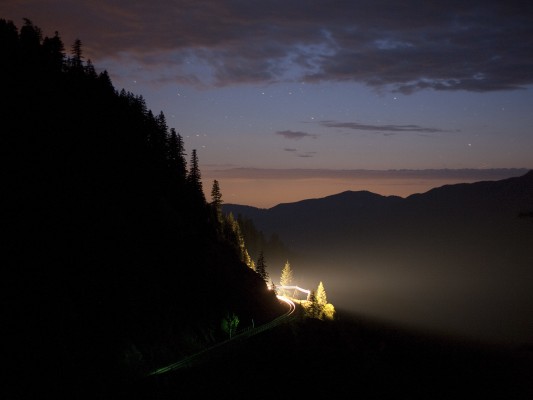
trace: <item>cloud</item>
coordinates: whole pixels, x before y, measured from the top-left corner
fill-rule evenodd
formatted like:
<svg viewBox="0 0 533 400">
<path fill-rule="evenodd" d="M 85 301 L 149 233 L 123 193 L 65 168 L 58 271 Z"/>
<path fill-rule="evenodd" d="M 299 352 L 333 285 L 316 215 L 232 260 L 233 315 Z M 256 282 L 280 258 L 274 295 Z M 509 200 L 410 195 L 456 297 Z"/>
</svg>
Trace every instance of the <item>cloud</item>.
<svg viewBox="0 0 533 400">
<path fill-rule="evenodd" d="M 103 59 L 119 57 L 144 68 L 164 67 L 170 70 L 165 79 L 219 86 L 247 83 L 265 83 L 289 80 L 324 81 L 349 81 L 406 93 L 427 89 L 450 91 L 457 90 L 480 92 L 517 89 L 533 84 L 533 4 L 519 0 L 482 0 L 434 2 L 379 0 L 365 0 L 334 2 L 320 0 L 304 4 L 298 1 L 264 0 L 235 1 L 229 0 L 157 0 L 142 2 L 126 0 L 81 2 L 76 0 L 26 0 L 2 0 L 0 14 L 20 25 L 22 17 L 28 17 L 49 36 L 57 29 L 68 47 L 79 36 L 96 65 Z"/>
<path fill-rule="evenodd" d="M 297 157 L 302 158 L 310 158 L 314 156 L 314 155 L 318 153 L 316 151 L 298 152 L 298 150 L 294 148 L 284 148 L 284 151 L 292 153 L 296 155 Z"/>
<path fill-rule="evenodd" d="M 319 179 L 346 179 L 350 180 L 359 179 L 368 180 L 381 179 L 385 179 L 442 180 L 470 181 L 497 180 L 523 175 L 530 171 L 526 169 L 429 169 L 413 170 L 409 169 L 393 170 L 340 169 L 279 169 L 257 168 L 217 168 L 213 166 L 213 168 L 205 172 L 209 175 L 214 175 L 224 178 L 259 180 L 265 179 L 274 180 L 296 180 Z"/>
<path fill-rule="evenodd" d="M 319 121 L 319 125 L 330 128 L 344 128 L 353 130 L 368 131 L 373 131 L 384 132 L 388 135 L 395 133 L 402 132 L 433 133 L 451 132 L 450 131 L 436 128 L 422 127 L 418 125 L 411 124 L 403 125 L 376 125 L 364 124 L 356 122 L 340 122 L 328 120 L 324 121 Z"/>
<path fill-rule="evenodd" d="M 297 140 L 301 139 L 305 137 L 315 138 L 318 136 L 317 135 L 299 131 L 284 130 L 286 131 L 278 131 L 274 134 L 282 136 L 287 139 Z"/>
<path fill-rule="evenodd" d="M 318 152 L 311 151 L 309 152 L 299 153 L 297 156 L 301 158 L 310 158 L 314 157 L 314 155 Z"/>
</svg>

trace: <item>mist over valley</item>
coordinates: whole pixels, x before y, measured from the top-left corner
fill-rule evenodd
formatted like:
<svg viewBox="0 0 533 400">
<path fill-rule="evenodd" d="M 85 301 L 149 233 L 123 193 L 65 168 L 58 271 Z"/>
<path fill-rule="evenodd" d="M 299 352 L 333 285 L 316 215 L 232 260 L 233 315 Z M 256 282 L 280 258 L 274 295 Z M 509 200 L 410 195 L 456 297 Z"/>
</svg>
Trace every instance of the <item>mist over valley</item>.
<svg viewBox="0 0 533 400">
<path fill-rule="evenodd" d="M 520 177 L 469 184 L 448 185 L 404 198 L 393 196 L 387 197 L 364 191 L 340 193 L 332 196 L 279 205 L 269 209 L 227 204 L 223 208 L 225 212 L 250 218 L 267 237 L 275 232 L 291 252 L 288 256 L 295 272 L 295 280 L 301 286 L 314 288 L 319 280 L 323 280 L 331 300 L 336 306 L 358 314 L 444 334 L 476 340 L 516 345 L 531 343 L 533 336 L 533 254 L 530 247 L 533 242 L 533 172 Z M 275 254 L 270 254 L 271 276 L 276 276 L 284 261 Z"/>
</svg>

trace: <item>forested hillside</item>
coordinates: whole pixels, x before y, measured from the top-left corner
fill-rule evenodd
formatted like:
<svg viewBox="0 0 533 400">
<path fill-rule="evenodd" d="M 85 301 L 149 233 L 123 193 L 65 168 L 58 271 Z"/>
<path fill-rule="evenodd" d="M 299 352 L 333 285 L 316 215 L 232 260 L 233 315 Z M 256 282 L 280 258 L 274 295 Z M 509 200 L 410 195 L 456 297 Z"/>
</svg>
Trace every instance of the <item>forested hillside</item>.
<svg viewBox="0 0 533 400">
<path fill-rule="evenodd" d="M 2 118 L 1 142 L 4 180 L 2 185 L 4 242 L 7 260 L 2 269 L 7 320 L 3 321 L 7 359 L 13 379 L 8 380 L 10 389 L 16 393 L 37 390 L 42 394 L 74 387 L 70 399 L 87 389 L 96 390 L 116 381 L 133 379 L 151 368 L 198 350 L 221 338 L 220 320 L 230 312 L 238 315 L 242 326 L 267 320 L 283 312 L 279 302 L 256 273 L 243 263 L 236 236 L 221 219 L 219 210 L 204 197 L 196 150 L 187 154 L 181 135 L 168 125 L 163 113 L 153 113 L 140 95 L 115 89 L 106 71 L 98 73 L 90 60 L 85 60 L 80 39 L 66 48 L 58 33 L 48 37 L 28 19 L 19 30 L 12 22 L 0 19 L 0 107 Z M 38 375 L 44 386 L 30 385 Z"/>
</svg>

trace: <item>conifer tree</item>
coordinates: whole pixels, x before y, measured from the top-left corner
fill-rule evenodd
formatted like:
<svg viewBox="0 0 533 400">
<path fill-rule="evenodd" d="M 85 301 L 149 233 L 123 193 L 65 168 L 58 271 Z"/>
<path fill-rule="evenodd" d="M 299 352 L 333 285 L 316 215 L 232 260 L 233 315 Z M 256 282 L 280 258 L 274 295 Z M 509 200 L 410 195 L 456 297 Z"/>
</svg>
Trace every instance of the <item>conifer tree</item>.
<svg viewBox="0 0 533 400">
<path fill-rule="evenodd" d="M 142 115 L 146 116 L 148 112 L 148 108 L 146 104 L 146 102 L 143 96 L 141 95 L 139 95 L 134 97 L 135 100 L 134 103 L 135 106 Z M 151 109 L 150 112 L 151 114 Z"/>
<path fill-rule="evenodd" d="M 314 290 L 312 290 L 309 296 L 308 301 L 306 308 L 306 314 L 308 317 L 315 318 L 320 318 L 321 311 L 320 310 L 320 306 L 318 303 L 316 295 Z"/>
<path fill-rule="evenodd" d="M 261 249 L 256 265 L 256 271 L 259 275 L 265 282 L 266 283 L 268 283 L 269 278 L 269 274 L 266 270 L 267 266 L 266 265 L 263 251 Z"/>
<path fill-rule="evenodd" d="M 322 281 L 320 281 L 316 293 L 316 298 L 319 305 L 323 307 L 324 306 L 327 304 L 327 298 L 326 294 Z"/>
<path fill-rule="evenodd" d="M 223 233 L 226 240 L 236 243 L 237 246 L 238 244 L 237 231 L 239 227 L 234 218 L 233 213 L 230 212 L 225 218 L 224 220 L 223 229 Z"/>
<path fill-rule="evenodd" d="M 159 128 L 162 133 L 166 134 L 168 128 L 165 115 L 164 115 L 163 111 L 160 111 L 160 112 L 156 118 L 156 121 Z"/>
<path fill-rule="evenodd" d="M 199 165 L 196 149 L 193 149 L 191 154 L 190 167 L 189 172 L 187 177 L 187 181 L 190 187 L 193 191 L 197 197 L 201 198 L 202 201 L 205 202 L 205 197 L 203 191 L 201 179 L 201 175 Z"/>
<path fill-rule="evenodd" d="M 42 40 L 42 32 L 40 28 L 34 25 L 30 19 L 24 18 L 24 25 L 20 31 L 20 41 L 22 48 L 26 51 L 29 49 L 38 49 L 39 46 Z"/>
<path fill-rule="evenodd" d="M 167 146 L 167 134 L 168 128 L 165 116 L 162 110 L 158 115 L 154 117 L 155 123 L 155 129 L 152 129 L 151 134 L 150 140 L 156 159 L 162 161 L 167 159 L 168 153 L 166 146 Z"/>
<path fill-rule="evenodd" d="M 239 320 L 238 316 L 234 313 L 230 314 L 229 313 L 222 319 L 221 326 L 222 330 L 227 333 L 230 339 L 232 338 L 232 337 L 235 333 L 238 325 L 240 321 Z"/>
<path fill-rule="evenodd" d="M 82 41 L 78 38 L 74 42 L 71 48 L 71 52 L 72 56 L 71 61 L 71 65 L 74 69 L 79 70 L 77 69 L 81 70 L 83 64 L 82 59 L 83 61 Z"/>
<path fill-rule="evenodd" d="M 280 285 L 283 286 L 289 286 L 292 284 L 293 280 L 293 272 L 290 266 L 290 264 L 288 260 L 287 260 L 282 270 L 280 280 Z"/>
<path fill-rule="evenodd" d="M 42 47 L 43 47 L 43 52 L 46 57 L 46 63 L 47 67 L 51 72 L 56 73 L 61 73 L 65 56 L 64 50 L 65 51 L 63 43 L 60 38 L 57 30 L 53 38 L 45 37 Z"/>
<path fill-rule="evenodd" d="M 89 58 L 84 69 L 87 76 L 88 76 L 91 78 L 95 79 L 97 78 L 97 74 L 91 60 Z"/>
<path fill-rule="evenodd" d="M 217 216 L 217 219 L 220 223 L 222 220 L 222 195 L 221 193 L 219 184 L 217 180 L 215 179 L 213 183 L 212 189 L 211 192 L 211 200 L 212 198 L 211 204 L 214 208 Z"/>
<path fill-rule="evenodd" d="M 234 245 L 237 250 L 241 260 L 250 268 L 255 271 L 255 264 L 249 254 L 245 244 L 244 237 L 241 232 L 240 225 L 236 219 L 235 221 L 233 214 L 229 213 L 222 221 L 222 230 L 223 236 L 226 240 Z"/>
<path fill-rule="evenodd" d="M 176 173 L 179 179 L 185 181 L 187 173 L 186 166 L 184 147 L 183 138 L 174 128 L 170 128 L 170 133 L 168 139 L 168 154 L 169 166 L 174 173 Z"/>
<path fill-rule="evenodd" d="M 107 70 L 105 70 L 99 74 L 97 79 L 101 88 L 106 92 L 111 94 L 115 94 L 115 90 L 112 83 L 111 79 L 108 74 Z"/>
</svg>

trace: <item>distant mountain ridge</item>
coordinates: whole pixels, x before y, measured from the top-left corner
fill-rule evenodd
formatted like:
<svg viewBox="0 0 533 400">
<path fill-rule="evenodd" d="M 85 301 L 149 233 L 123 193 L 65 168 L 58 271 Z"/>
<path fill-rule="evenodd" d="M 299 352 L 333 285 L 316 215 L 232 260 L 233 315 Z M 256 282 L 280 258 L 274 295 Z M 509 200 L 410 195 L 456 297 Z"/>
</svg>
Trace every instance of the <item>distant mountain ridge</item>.
<svg viewBox="0 0 533 400">
<path fill-rule="evenodd" d="M 309 237 L 317 232 L 324 233 L 337 230 L 343 231 L 349 226 L 365 226 L 381 224 L 388 225 L 397 224 L 408 218 L 411 224 L 415 223 L 415 218 L 428 218 L 432 220 L 452 217 L 478 218 L 491 217 L 491 219 L 512 218 L 522 213 L 532 212 L 533 206 L 533 170 L 522 176 L 496 181 L 483 181 L 466 184 L 445 185 L 421 194 L 414 194 L 406 198 L 395 196 L 384 196 L 366 191 L 348 191 L 318 199 L 308 199 L 297 202 L 280 204 L 268 209 L 262 209 L 243 205 L 225 204 L 222 211 L 236 215 L 240 214 L 252 219 L 258 228 L 268 234 L 276 232 L 287 245 L 308 248 Z"/>
</svg>

